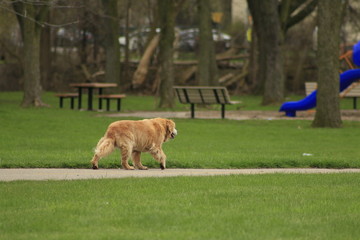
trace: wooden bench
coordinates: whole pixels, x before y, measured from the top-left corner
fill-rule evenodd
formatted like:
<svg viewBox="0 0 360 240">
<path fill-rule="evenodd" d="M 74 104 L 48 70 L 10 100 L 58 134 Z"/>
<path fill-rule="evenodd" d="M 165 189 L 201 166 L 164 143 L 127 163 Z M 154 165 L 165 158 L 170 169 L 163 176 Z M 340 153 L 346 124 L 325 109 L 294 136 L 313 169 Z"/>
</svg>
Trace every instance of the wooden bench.
<svg viewBox="0 0 360 240">
<path fill-rule="evenodd" d="M 224 120 L 225 116 L 225 105 L 239 104 L 241 102 L 235 101 L 231 101 L 229 94 L 226 88 L 218 86 L 216 87 L 204 87 L 182 86 L 175 86 L 174 88 L 178 98 L 179 102 L 183 104 L 191 104 L 191 118 L 195 118 L 195 104 L 207 104 L 205 105 L 214 104 L 221 104 L 221 116 Z"/>
<path fill-rule="evenodd" d="M 121 109 L 121 99 L 125 98 L 127 96 L 124 94 L 109 94 L 105 95 L 98 95 L 99 100 L 99 109 L 102 109 L 102 101 L 103 99 L 106 100 L 106 110 L 109 111 L 110 111 L 110 100 L 112 99 L 116 99 L 117 101 L 117 111 L 120 111 Z"/>
<path fill-rule="evenodd" d="M 54 95 L 57 97 L 59 97 L 59 107 L 62 108 L 63 108 L 63 99 L 70 98 L 70 105 L 71 109 L 74 109 L 74 100 L 79 97 L 78 93 L 59 93 Z"/>
<path fill-rule="evenodd" d="M 351 98 L 353 98 L 353 109 L 357 109 L 357 98 L 360 97 L 360 84 L 357 82 L 355 82 L 346 89 L 340 93 L 340 97 Z M 308 95 L 310 94 L 317 89 L 317 83 L 315 82 L 306 82 L 305 85 L 306 95 Z"/>
</svg>

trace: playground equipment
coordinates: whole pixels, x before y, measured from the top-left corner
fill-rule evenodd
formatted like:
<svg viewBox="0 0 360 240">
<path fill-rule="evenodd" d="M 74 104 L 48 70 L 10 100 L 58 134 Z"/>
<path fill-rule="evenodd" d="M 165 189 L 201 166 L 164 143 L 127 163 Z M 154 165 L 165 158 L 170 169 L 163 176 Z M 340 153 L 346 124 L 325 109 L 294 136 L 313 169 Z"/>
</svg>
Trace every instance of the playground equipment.
<svg viewBox="0 0 360 240">
<path fill-rule="evenodd" d="M 316 107 L 316 101 L 317 89 L 309 95 L 300 101 L 286 102 L 280 108 L 279 112 L 285 112 L 286 116 L 291 117 L 296 117 L 296 111 L 302 111 L 314 108 Z M 340 92 L 342 92 L 350 86 L 354 82 L 360 79 L 360 69 L 350 69 L 340 74 Z M 353 50 L 353 63 L 360 67 L 360 41 L 354 45 Z"/>
</svg>

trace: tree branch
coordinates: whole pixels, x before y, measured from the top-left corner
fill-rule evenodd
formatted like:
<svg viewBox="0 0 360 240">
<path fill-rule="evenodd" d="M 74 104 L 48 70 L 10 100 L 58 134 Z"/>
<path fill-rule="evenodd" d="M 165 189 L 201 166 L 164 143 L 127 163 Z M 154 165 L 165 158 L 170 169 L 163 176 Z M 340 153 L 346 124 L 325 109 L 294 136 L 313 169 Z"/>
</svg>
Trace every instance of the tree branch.
<svg viewBox="0 0 360 240">
<path fill-rule="evenodd" d="M 317 0 L 313 0 L 309 3 L 308 3 L 306 7 L 305 7 L 295 15 L 293 16 L 290 15 L 290 17 L 287 22 L 285 31 L 286 31 L 293 26 L 301 21 L 307 16 L 316 8 L 318 2 Z"/>
<path fill-rule="evenodd" d="M 292 2 L 292 0 L 283 0 L 279 6 L 279 14 L 281 26 L 284 31 L 286 29 L 286 25 L 291 12 L 290 11 L 290 6 Z"/>
</svg>

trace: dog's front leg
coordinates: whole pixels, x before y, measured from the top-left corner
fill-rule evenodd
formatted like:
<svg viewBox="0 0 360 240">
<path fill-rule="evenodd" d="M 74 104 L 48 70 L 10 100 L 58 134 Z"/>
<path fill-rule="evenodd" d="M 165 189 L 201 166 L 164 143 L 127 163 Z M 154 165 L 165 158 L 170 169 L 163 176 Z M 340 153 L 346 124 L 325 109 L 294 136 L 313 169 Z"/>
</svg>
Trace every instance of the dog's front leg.
<svg viewBox="0 0 360 240">
<path fill-rule="evenodd" d="M 160 163 L 160 167 L 163 171 L 166 167 L 166 156 L 162 150 L 161 148 L 154 148 L 150 150 L 150 154 L 154 157 L 154 159 Z"/>
</svg>

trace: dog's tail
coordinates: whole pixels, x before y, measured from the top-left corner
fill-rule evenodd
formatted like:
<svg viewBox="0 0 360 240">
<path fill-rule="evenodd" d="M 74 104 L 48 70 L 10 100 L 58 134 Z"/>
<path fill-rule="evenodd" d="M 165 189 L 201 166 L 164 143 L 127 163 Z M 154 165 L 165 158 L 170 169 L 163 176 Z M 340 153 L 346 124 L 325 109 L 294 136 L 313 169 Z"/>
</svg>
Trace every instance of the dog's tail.
<svg viewBox="0 0 360 240">
<path fill-rule="evenodd" d="M 95 149 L 95 154 L 99 157 L 101 158 L 106 156 L 111 153 L 114 149 L 115 145 L 115 139 L 106 137 L 102 137 L 99 141 Z"/>
</svg>

